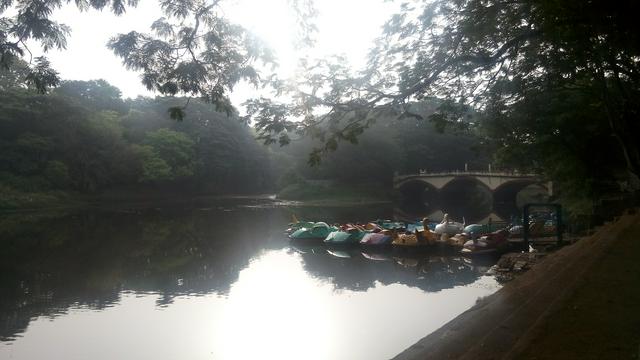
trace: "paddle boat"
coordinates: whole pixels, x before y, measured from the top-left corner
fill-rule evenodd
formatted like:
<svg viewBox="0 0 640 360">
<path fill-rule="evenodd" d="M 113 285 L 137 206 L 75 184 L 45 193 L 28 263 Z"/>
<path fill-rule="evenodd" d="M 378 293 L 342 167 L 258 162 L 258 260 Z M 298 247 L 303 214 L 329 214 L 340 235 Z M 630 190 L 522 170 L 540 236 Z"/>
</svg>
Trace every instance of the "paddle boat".
<svg viewBox="0 0 640 360">
<path fill-rule="evenodd" d="M 481 224 L 470 224 L 465 227 L 464 226 L 463 233 L 469 234 L 473 234 L 478 235 L 488 232 L 486 226 Z"/>
<path fill-rule="evenodd" d="M 509 246 L 508 238 L 509 232 L 506 230 L 500 230 L 498 231 L 484 235 L 475 240 L 469 240 L 465 242 L 461 251 L 461 255 L 469 256 L 487 254 L 499 254 L 507 250 Z"/>
<path fill-rule="evenodd" d="M 546 235 L 550 235 L 555 234 L 556 230 L 555 224 L 553 221 L 545 220 L 532 220 L 529 224 L 529 236 L 534 237 L 542 237 Z M 508 229 L 509 234 L 511 238 L 519 238 L 523 237 L 524 233 L 524 225 L 515 225 Z"/>
<path fill-rule="evenodd" d="M 466 242 L 470 239 L 469 234 L 463 232 L 463 233 L 456 234 L 452 236 L 448 234 L 443 234 L 437 239 L 436 243 L 439 245 L 446 246 L 450 248 L 457 248 L 459 249 L 463 247 Z"/>
<path fill-rule="evenodd" d="M 437 234 L 445 234 L 454 235 L 458 233 L 460 233 L 464 231 L 464 224 L 458 222 L 454 222 L 453 221 L 449 222 L 443 223 L 436 225 L 434 232 Z"/>
<path fill-rule="evenodd" d="M 440 224 L 436 225 L 434 231 L 437 234 L 445 234 L 454 235 L 463 232 L 465 227 L 464 222 L 462 223 L 456 222 L 448 219 L 448 214 L 445 214 L 443 220 Z"/>
<path fill-rule="evenodd" d="M 393 222 L 390 220 L 377 220 L 375 223 L 385 230 L 399 230 L 404 229 L 406 228 L 406 224 L 402 222 Z"/>
<path fill-rule="evenodd" d="M 522 225 L 516 225 L 511 227 L 507 230 L 509 231 L 510 237 L 515 238 L 521 237 L 523 236 L 524 228 Z"/>
<path fill-rule="evenodd" d="M 422 221 L 417 221 L 413 223 L 407 223 L 405 226 L 406 231 L 410 232 L 414 232 L 417 231 L 421 232 L 423 231 L 425 227 Z"/>
<path fill-rule="evenodd" d="M 368 233 L 364 235 L 360 242 L 361 245 L 380 246 L 390 245 L 393 241 L 393 237 L 389 231 L 379 231 L 381 232 Z"/>
<path fill-rule="evenodd" d="M 440 223 L 436 222 L 430 221 L 428 217 L 425 217 L 425 218 L 417 220 L 413 222 L 407 222 L 405 226 L 405 230 L 412 232 L 417 231 L 421 232 L 427 229 L 431 230 L 431 231 L 435 230 L 435 227 Z"/>
<path fill-rule="evenodd" d="M 412 252 L 417 251 L 417 252 L 430 249 L 433 249 L 433 245 L 435 244 L 435 236 L 433 237 L 426 238 L 422 232 L 414 232 L 412 233 L 406 232 L 400 234 L 394 239 L 392 243 L 394 250 L 408 251 Z"/>
<path fill-rule="evenodd" d="M 313 222 L 309 222 L 303 221 L 302 222 L 298 222 L 290 223 L 285 231 L 286 234 L 290 235 L 297 230 L 301 229 L 302 228 L 311 228 L 317 223 Z"/>
<path fill-rule="evenodd" d="M 430 223 L 428 218 L 424 218 L 421 222 L 412 224 L 415 226 L 409 227 L 404 233 L 397 235 L 392 244 L 399 248 L 411 248 L 416 249 L 418 248 L 425 249 L 438 243 L 438 235 L 429 228 Z M 410 232 L 409 228 L 414 229 Z"/>
<path fill-rule="evenodd" d="M 380 225 L 374 222 L 369 222 L 363 226 L 365 230 L 373 232 L 378 232 L 384 230 Z"/>
<path fill-rule="evenodd" d="M 422 245 L 419 241 L 418 236 L 414 233 L 407 232 L 405 233 L 400 234 L 392 241 L 392 245 L 396 246 L 409 247 L 414 247 Z"/>
<path fill-rule="evenodd" d="M 300 221 L 294 213 L 291 218 L 291 223 L 288 224 L 288 227 L 285 231 L 286 235 L 290 235 L 297 230 L 301 229 L 302 228 L 312 228 L 315 224 L 315 222 L 304 221 Z"/>
<path fill-rule="evenodd" d="M 316 222 L 310 227 L 303 227 L 296 230 L 288 236 L 291 241 L 321 241 L 327 238 L 328 235 L 333 232 L 339 230 L 335 227 L 330 226 L 323 222 Z"/>
<path fill-rule="evenodd" d="M 324 240 L 324 244 L 328 245 L 339 246 L 353 245 L 358 244 L 363 237 L 368 233 L 363 227 L 350 224 L 348 224 L 341 227 L 341 229 L 337 229 L 329 233 Z"/>
</svg>

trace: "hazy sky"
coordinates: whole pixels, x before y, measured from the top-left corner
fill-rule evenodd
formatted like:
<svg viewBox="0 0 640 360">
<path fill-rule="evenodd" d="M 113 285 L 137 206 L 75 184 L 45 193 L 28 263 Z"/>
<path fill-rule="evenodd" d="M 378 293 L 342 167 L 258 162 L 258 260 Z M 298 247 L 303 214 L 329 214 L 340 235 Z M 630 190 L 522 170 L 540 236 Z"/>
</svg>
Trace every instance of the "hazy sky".
<svg viewBox="0 0 640 360">
<path fill-rule="evenodd" d="M 128 32 L 132 30 L 148 32 L 151 23 L 162 15 L 155 0 L 142 0 L 137 8 L 130 9 L 125 15 L 117 17 L 107 11 L 99 12 L 80 13 L 74 6 L 67 6 L 55 12 L 54 19 L 72 27 L 72 33 L 68 40 L 68 48 L 64 51 L 52 51 L 47 54 L 55 69 L 59 71 L 64 79 L 83 80 L 103 78 L 120 89 L 125 97 L 134 97 L 138 95 L 154 95 L 144 89 L 139 80 L 139 75 L 124 68 L 119 61 L 106 47 L 107 40 L 115 34 Z M 353 66 L 362 66 L 367 52 L 374 38 L 379 35 L 381 26 L 394 11 L 396 5 L 382 0 L 315 0 L 319 15 L 316 21 L 319 31 L 316 35 L 317 43 L 313 50 L 315 55 L 320 57 L 335 54 L 345 54 Z M 279 72 L 283 77 L 293 72 L 299 54 L 294 45 L 295 29 L 293 15 L 287 5 L 287 0 L 227 0 L 222 7 L 228 18 L 250 29 L 270 45 L 277 55 L 280 65 Z M 236 105 L 251 95 L 254 91 L 247 86 L 238 86 L 231 99 Z"/>
</svg>

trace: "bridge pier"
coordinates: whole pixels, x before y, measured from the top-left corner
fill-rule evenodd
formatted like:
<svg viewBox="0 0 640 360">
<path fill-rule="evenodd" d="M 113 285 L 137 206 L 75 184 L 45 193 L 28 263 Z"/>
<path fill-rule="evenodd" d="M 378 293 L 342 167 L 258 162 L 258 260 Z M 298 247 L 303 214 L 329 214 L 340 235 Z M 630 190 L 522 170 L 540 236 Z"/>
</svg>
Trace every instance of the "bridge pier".
<svg viewBox="0 0 640 360">
<path fill-rule="evenodd" d="M 483 206 L 485 211 L 500 213 L 507 218 L 518 211 L 517 202 L 518 194 L 524 189 L 532 185 L 537 185 L 545 190 L 542 196 L 551 196 L 553 192 L 552 182 L 543 182 L 536 174 L 523 174 L 512 172 L 471 172 L 467 171 L 461 172 L 456 171 L 444 173 L 432 173 L 420 172 L 419 174 L 403 175 L 394 176 L 394 189 L 408 195 L 405 199 L 412 197 L 418 201 L 431 203 L 435 200 L 441 200 L 439 206 L 443 209 L 463 209 L 468 212 Z M 432 194 L 430 199 L 423 199 L 426 188 Z M 534 191 L 529 190 L 534 195 L 541 196 Z M 470 216 L 472 214 L 461 214 Z"/>
</svg>

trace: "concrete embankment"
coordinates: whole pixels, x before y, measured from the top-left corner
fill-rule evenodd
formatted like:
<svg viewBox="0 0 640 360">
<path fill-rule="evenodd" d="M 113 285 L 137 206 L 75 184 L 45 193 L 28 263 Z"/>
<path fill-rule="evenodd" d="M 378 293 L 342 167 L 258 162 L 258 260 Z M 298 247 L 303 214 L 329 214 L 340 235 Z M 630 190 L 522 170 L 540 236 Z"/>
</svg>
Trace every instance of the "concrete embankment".
<svg viewBox="0 0 640 360">
<path fill-rule="evenodd" d="M 607 359 L 638 358 L 638 344 L 640 338 L 640 272 L 638 257 L 640 253 L 640 214 L 627 214 L 612 222 L 601 227 L 592 235 L 547 256 L 526 273 L 505 285 L 500 291 L 480 301 L 472 308 L 396 356 L 397 360 L 418 359 L 570 359 Z M 577 313 L 573 305 L 579 303 L 581 307 Z"/>
</svg>

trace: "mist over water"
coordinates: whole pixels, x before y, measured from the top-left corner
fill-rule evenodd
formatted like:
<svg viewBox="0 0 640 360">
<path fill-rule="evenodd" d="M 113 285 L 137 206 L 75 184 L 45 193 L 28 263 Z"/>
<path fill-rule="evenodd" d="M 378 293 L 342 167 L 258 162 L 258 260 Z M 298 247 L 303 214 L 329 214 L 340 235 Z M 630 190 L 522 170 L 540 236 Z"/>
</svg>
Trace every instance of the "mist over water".
<svg viewBox="0 0 640 360">
<path fill-rule="evenodd" d="M 394 206 L 327 207 L 282 207 L 267 199 L 257 200 L 240 199 L 219 202 L 198 208 L 115 211 L 94 211 L 64 215 L 56 214 L 7 215 L 0 217 L 1 264 L 0 335 L 0 358 L 31 359 L 137 359 L 141 358 L 238 359 L 255 358 L 278 359 L 385 359 L 393 356 L 473 305 L 477 298 L 491 294 L 500 287 L 493 278 L 482 275 L 491 264 L 474 261 L 455 255 L 434 253 L 424 254 L 373 253 L 357 248 L 349 250 L 332 250 L 319 246 L 291 246 L 282 233 L 294 213 L 300 219 L 340 222 L 394 217 Z"/>
</svg>

